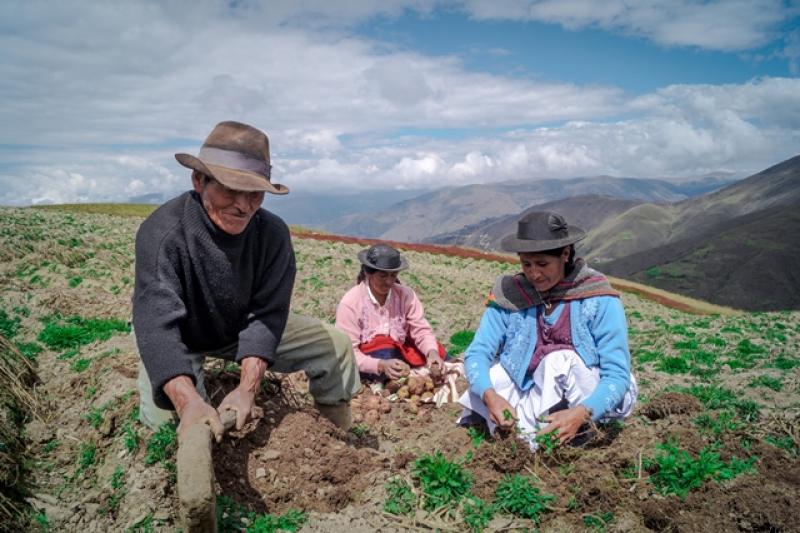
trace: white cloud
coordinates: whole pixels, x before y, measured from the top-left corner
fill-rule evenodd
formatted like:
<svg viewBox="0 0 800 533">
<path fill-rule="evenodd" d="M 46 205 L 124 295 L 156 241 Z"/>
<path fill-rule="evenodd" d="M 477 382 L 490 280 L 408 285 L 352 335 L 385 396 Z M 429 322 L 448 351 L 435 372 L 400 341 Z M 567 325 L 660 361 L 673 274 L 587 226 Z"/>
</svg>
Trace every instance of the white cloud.
<svg viewBox="0 0 800 533">
<path fill-rule="evenodd" d="M 798 14 L 796 9 L 779 0 L 609 0 L 601 2 L 593 0 L 500 0 L 493 2 L 478 0 L 464 0 L 464 6 L 476 19 L 522 20 L 555 23 L 570 29 L 597 27 L 640 37 L 665 45 L 694 46 L 714 50 L 745 50 L 765 44 L 775 37 L 780 23 Z"/>
<path fill-rule="evenodd" d="M 119 201 L 150 193 L 172 195 L 189 187 L 188 171 L 173 161 L 175 151 L 195 153 L 215 122 L 235 118 L 264 128 L 270 134 L 275 180 L 295 189 L 428 187 L 541 176 L 569 176 L 601 173 L 645 176 L 689 174 L 719 169 L 756 170 L 789 156 L 800 146 L 800 80 L 775 78 L 730 85 L 672 85 L 631 100 L 620 87 L 575 85 L 469 71 L 457 57 L 427 56 L 347 35 L 344 26 L 380 13 L 398 15 L 407 6 L 425 13 L 442 4 L 470 9 L 476 17 L 543 18 L 572 26 L 593 25 L 632 32 L 657 32 L 666 24 L 661 3 L 604 3 L 602 11 L 591 11 L 574 2 L 513 2 L 477 4 L 428 1 L 289 2 L 242 2 L 232 12 L 226 2 L 207 0 L 193 3 L 0 2 L 0 48 L 11 51 L 0 63 L 0 204 L 26 204 L 34 202 Z M 681 1 L 675 21 L 694 11 L 699 25 L 714 13 L 725 22 L 735 14 L 713 2 L 707 7 Z M 750 16 L 750 42 L 767 36 L 773 9 L 762 3 L 766 16 Z M 790 56 L 792 39 L 787 37 L 784 55 Z M 444 132 L 439 138 L 424 135 L 428 130 Z M 321 15 L 309 30 L 310 13 Z"/>
</svg>

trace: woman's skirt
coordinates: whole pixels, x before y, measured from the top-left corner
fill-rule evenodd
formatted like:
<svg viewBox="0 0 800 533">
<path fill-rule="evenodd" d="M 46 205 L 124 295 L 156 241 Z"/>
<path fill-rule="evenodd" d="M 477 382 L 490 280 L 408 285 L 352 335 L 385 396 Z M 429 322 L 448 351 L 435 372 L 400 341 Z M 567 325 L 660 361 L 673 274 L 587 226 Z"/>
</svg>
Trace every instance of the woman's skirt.
<svg viewBox="0 0 800 533">
<path fill-rule="evenodd" d="M 541 417 L 565 408 L 577 406 L 592 393 L 599 382 L 599 368 L 589 369 L 577 353 L 571 350 L 559 350 L 549 354 L 543 359 L 534 372 L 533 378 L 534 384 L 529 390 L 524 392 L 519 389 L 505 370 L 498 362 L 490 368 L 490 379 L 493 389 L 515 409 L 518 420 L 519 436 L 528 443 L 534 451 L 537 446 L 535 440 L 536 432 L 546 425 L 538 421 Z M 459 422 L 465 423 L 476 414 L 485 419 L 490 433 L 494 433 L 496 426 L 489 417 L 488 409 L 482 399 L 468 390 L 459 398 L 459 403 L 465 407 Z M 635 377 L 631 375 L 630 385 L 619 405 L 600 420 L 601 423 L 624 418 L 630 415 L 635 404 L 638 393 Z"/>
</svg>

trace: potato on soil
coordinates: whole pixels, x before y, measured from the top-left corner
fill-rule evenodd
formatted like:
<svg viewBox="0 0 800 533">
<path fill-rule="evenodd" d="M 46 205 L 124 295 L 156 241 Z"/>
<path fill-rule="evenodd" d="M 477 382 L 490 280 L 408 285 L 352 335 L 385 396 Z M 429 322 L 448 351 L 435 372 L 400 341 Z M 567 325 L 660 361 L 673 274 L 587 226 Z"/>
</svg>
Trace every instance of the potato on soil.
<svg viewBox="0 0 800 533">
<path fill-rule="evenodd" d="M 410 395 L 408 386 L 403 386 L 397 391 L 397 395 L 399 399 L 408 399 Z"/>
<path fill-rule="evenodd" d="M 392 408 L 391 404 L 388 400 L 384 399 L 382 399 L 380 403 L 380 412 L 384 414 L 389 413 L 391 412 Z"/>
<path fill-rule="evenodd" d="M 371 410 L 366 412 L 364 416 L 364 421 L 367 423 L 372 424 L 377 423 L 380 419 L 380 413 L 376 410 Z"/>
<path fill-rule="evenodd" d="M 396 380 L 392 380 L 388 382 L 387 382 L 385 386 L 386 390 L 387 390 L 391 393 L 397 393 L 404 383 L 404 381 Z"/>
<path fill-rule="evenodd" d="M 434 391 L 435 387 L 434 381 L 431 376 L 430 378 L 429 376 L 425 381 L 424 391 Z M 434 372 L 431 372 L 432 377 Z"/>
<path fill-rule="evenodd" d="M 433 398 L 433 393 L 430 391 L 425 391 L 420 397 L 421 401 L 425 402 Z"/>
<path fill-rule="evenodd" d="M 420 394 L 424 391 L 425 387 L 425 381 L 421 378 L 413 377 L 409 379 L 408 386 L 409 392 L 411 396 Z"/>
<path fill-rule="evenodd" d="M 381 406 L 381 397 L 377 395 L 370 395 L 364 403 L 364 408 L 366 411 L 379 410 Z"/>
</svg>

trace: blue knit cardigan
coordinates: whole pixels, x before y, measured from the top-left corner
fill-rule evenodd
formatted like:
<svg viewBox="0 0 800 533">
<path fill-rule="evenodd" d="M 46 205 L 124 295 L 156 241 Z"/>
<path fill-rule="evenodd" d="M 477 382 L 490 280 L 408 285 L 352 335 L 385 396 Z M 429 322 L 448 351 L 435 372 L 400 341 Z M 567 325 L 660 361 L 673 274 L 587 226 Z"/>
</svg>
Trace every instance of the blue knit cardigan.
<svg viewBox="0 0 800 533">
<path fill-rule="evenodd" d="M 621 402 L 630 384 L 630 355 L 628 347 L 626 318 L 619 298 L 614 296 L 595 296 L 565 303 L 570 306 L 572 340 L 577 352 L 589 369 L 599 367 L 600 380 L 594 392 L 580 404 L 592 412 L 592 419 L 597 421 Z M 489 369 L 498 360 L 520 390 L 527 391 L 534 385 L 532 377 L 527 370 L 537 342 L 537 317 L 544 307 L 540 305 L 521 310 L 513 311 L 490 305 L 484 313 L 474 339 L 466 351 L 465 358 L 466 375 L 472 392 L 482 399 L 485 391 L 492 387 L 489 376 Z"/>
</svg>

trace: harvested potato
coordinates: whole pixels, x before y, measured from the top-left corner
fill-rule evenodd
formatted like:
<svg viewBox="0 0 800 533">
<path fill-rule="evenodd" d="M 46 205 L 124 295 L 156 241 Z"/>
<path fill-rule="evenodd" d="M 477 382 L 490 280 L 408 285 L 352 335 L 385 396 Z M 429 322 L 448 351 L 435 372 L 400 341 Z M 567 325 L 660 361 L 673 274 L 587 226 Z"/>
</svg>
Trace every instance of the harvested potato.
<svg viewBox="0 0 800 533">
<path fill-rule="evenodd" d="M 416 394 L 412 395 L 409 399 L 412 403 L 419 403 L 421 398 L 420 399 L 420 395 Z"/>
<path fill-rule="evenodd" d="M 425 391 L 420 397 L 421 401 L 427 401 L 433 398 L 433 393 L 430 391 Z"/>
<path fill-rule="evenodd" d="M 411 377 L 413 378 L 409 378 L 408 384 L 409 392 L 411 396 L 420 394 L 424 391 L 425 383 L 423 379 L 415 377 Z"/>
<path fill-rule="evenodd" d="M 367 423 L 372 424 L 377 423 L 380 419 L 380 413 L 376 410 L 371 410 L 366 412 L 364 416 L 364 421 Z"/>
<path fill-rule="evenodd" d="M 408 386 L 403 386 L 397 391 L 397 395 L 399 399 L 408 399 L 410 395 Z"/>
<path fill-rule="evenodd" d="M 429 368 L 431 377 L 432 378 L 436 380 L 440 379 L 442 375 L 442 365 L 441 363 L 438 363 L 434 364 Z"/>
<path fill-rule="evenodd" d="M 391 393 L 397 393 L 399 389 L 403 386 L 404 382 L 405 381 L 397 380 L 392 380 L 388 382 L 387 382 L 385 386 L 386 390 L 387 390 Z"/>
<path fill-rule="evenodd" d="M 380 409 L 381 403 L 381 397 L 376 395 L 370 395 L 364 403 L 364 407 L 366 411 L 376 410 Z"/>
<path fill-rule="evenodd" d="M 391 412 L 392 408 L 391 403 L 387 400 L 383 399 L 381 402 L 380 407 L 380 412 L 384 414 Z"/>
<path fill-rule="evenodd" d="M 424 391 L 434 391 L 435 387 L 434 380 L 430 377 L 428 377 L 425 381 Z M 433 375 L 433 371 L 431 374 Z"/>
<path fill-rule="evenodd" d="M 419 405 L 416 403 L 408 403 L 406 406 L 406 410 L 410 413 L 415 414 L 419 412 Z"/>
</svg>

